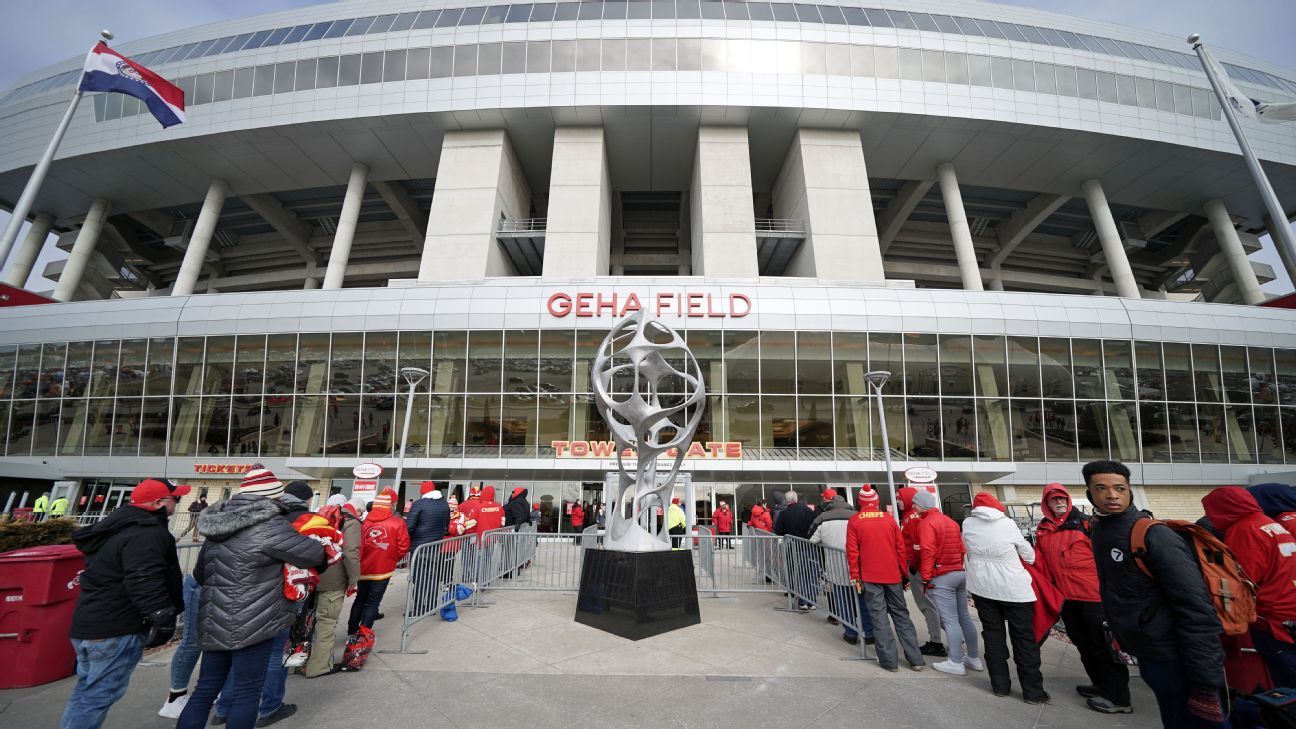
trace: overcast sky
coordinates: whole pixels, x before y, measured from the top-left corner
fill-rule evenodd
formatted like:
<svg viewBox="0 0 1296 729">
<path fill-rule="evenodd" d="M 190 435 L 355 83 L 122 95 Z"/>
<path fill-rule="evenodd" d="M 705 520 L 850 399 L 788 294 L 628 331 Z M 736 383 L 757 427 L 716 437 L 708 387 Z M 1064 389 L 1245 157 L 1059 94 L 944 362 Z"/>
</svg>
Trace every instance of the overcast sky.
<svg viewBox="0 0 1296 729">
<path fill-rule="evenodd" d="M 0 43 L 10 61 L 0 65 L 0 89 L 7 89 L 17 78 L 29 72 L 85 52 L 96 41 L 99 28 L 111 28 L 120 43 L 207 23 L 316 4 L 317 0 L 116 0 L 111 3 L 89 3 L 82 0 L 45 0 L 9 13 L 0 29 Z M 1296 45 L 1290 42 L 1291 29 L 1296 28 L 1296 0 L 1238 0 L 1232 3 L 1210 0 L 1002 0 L 1009 4 L 1125 24 L 1134 28 L 1158 31 L 1181 37 L 1198 31 L 1206 42 L 1241 51 L 1291 69 L 1296 69 Z M 1270 293 L 1287 293 L 1293 288 L 1266 236 L 1264 249 L 1251 258 L 1271 264 L 1279 278 L 1263 288 Z M 48 261 L 66 256 L 52 246 L 52 237 L 28 282 L 28 288 L 41 292 L 54 286 L 40 275 Z M 0 227 L 8 223 L 9 215 L 0 210 Z"/>
</svg>

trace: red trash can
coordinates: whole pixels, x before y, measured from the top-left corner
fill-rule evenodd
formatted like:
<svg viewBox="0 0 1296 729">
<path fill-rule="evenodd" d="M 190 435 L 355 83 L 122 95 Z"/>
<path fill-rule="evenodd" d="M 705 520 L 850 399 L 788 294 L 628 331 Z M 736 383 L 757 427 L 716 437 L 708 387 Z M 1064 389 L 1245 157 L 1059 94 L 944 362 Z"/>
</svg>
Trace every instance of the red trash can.
<svg viewBox="0 0 1296 729">
<path fill-rule="evenodd" d="M 80 587 L 79 577 L 84 568 L 83 554 L 74 545 L 51 545 L 0 553 L 0 689 L 36 686 L 64 678 L 75 673 L 75 655 L 68 634 Z"/>
</svg>

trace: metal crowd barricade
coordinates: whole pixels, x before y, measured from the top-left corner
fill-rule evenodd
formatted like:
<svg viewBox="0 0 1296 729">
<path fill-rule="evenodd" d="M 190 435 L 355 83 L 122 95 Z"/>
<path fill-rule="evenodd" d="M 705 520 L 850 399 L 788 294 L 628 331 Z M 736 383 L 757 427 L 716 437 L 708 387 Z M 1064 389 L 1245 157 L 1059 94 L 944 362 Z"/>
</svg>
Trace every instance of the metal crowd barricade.
<svg viewBox="0 0 1296 729">
<path fill-rule="evenodd" d="M 766 532 L 747 531 L 740 537 L 713 533 L 709 527 L 698 527 L 698 533 L 691 537 L 696 550 L 694 562 L 698 593 L 711 593 L 711 597 L 718 597 L 718 593 L 778 593 L 784 591 L 782 575 L 777 575 L 778 579 L 756 567 L 766 563 L 765 555 L 782 553 L 782 538 Z"/>
<path fill-rule="evenodd" d="M 177 557 L 179 562 L 182 575 L 187 575 L 192 574 L 197 565 L 202 544 L 177 544 Z"/>
<path fill-rule="evenodd" d="M 744 563 L 748 564 L 769 583 L 776 585 L 781 592 L 788 589 L 787 571 L 785 564 L 785 552 L 781 538 L 770 532 L 746 526 L 740 539 Z"/>
<path fill-rule="evenodd" d="M 597 531 L 586 530 L 573 541 L 573 535 L 539 534 L 532 526 L 519 531 L 492 532 L 491 542 L 498 546 L 499 557 L 504 561 L 492 566 L 488 579 L 482 582 L 485 590 L 577 591 L 585 549 L 594 545 L 598 538 Z"/>
<path fill-rule="evenodd" d="M 800 603 L 823 609 L 826 613 L 854 631 L 859 638 L 860 660 L 876 660 L 868 655 L 858 597 L 849 580 L 849 571 L 844 550 L 819 544 L 794 536 L 785 536 L 784 541 L 790 607 L 793 597 Z"/>
<path fill-rule="evenodd" d="M 476 582 L 476 535 L 463 535 L 420 545 L 410 556 L 405 610 L 402 617 L 400 653 L 426 653 L 426 651 L 407 651 L 411 627 L 423 619 L 437 613 L 443 608 L 456 602 L 456 587 L 460 582 L 469 583 Z M 461 569 L 456 580 L 456 566 Z"/>
<path fill-rule="evenodd" d="M 515 531 L 514 527 L 506 527 L 481 534 L 478 550 L 478 588 L 474 597 L 473 607 L 482 607 L 481 596 L 489 588 L 499 589 L 504 583 L 518 577 L 527 564 L 533 561 L 537 550 L 538 535 L 535 525 L 524 525 Z"/>
</svg>

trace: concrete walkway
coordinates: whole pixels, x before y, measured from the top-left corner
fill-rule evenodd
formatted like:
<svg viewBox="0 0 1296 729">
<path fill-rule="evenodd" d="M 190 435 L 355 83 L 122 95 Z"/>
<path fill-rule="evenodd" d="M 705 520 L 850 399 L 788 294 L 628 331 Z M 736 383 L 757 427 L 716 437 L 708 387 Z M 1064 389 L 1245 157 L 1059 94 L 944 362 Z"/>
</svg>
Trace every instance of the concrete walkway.
<svg viewBox="0 0 1296 729">
<path fill-rule="evenodd" d="M 364 672 L 313 679 L 290 677 L 287 701 L 300 705 L 297 715 L 275 726 L 319 729 L 368 727 L 433 729 L 437 727 L 547 729 L 627 727 L 768 727 L 772 729 L 851 727 L 911 727 L 1096 729 L 1159 726 L 1154 699 L 1140 679 L 1132 680 L 1136 714 L 1109 718 L 1087 710 L 1072 686 L 1085 681 L 1075 648 L 1051 638 L 1044 647 L 1044 673 L 1052 704 L 1028 707 L 1017 692 L 1006 698 L 994 698 L 984 672 L 957 678 L 932 671 L 888 673 L 872 662 L 841 660 L 859 654 L 818 611 L 805 614 L 778 612 L 784 598 L 768 593 L 701 598 L 702 624 L 634 643 L 573 622 L 575 597 L 573 593 L 491 591 L 486 608 L 462 609 L 455 624 L 432 618 L 414 626 L 411 650 L 427 650 L 427 654 L 374 653 Z M 108 729 L 148 729 L 175 726 L 155 714 L 167 692 L 171 649 L 148 655 L 135 672 L 128 693 L 108 715 Z M 19 729 L 55 727 L 74 680 L 69 679 L 41 687 L 0 692 L 0 727 Z M 377 624 L 380 650 L 399 646 L 399 616 L 404 600 L 403 578 L 398 577 L 383 608 L 389 617 Z"/>
</svg>

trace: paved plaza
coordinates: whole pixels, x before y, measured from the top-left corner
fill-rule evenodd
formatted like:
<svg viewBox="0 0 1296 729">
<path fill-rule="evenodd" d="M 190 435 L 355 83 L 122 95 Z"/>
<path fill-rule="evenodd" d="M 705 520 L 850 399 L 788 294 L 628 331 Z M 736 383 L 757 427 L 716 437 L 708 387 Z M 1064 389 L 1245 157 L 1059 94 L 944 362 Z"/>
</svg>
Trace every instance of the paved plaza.
<svg viewBox="0 0 1296 729">
<path fill-rule="evenodd" d="M 432 617 L 413 626 L 409 648 L 427 653 L 374 653 L 364 671 L 309 680 L 292 676 L 286 701 L 299 704 L 298 714 L 276 726 L 324 728 L 488 728 L 565 729 L 569 727 L 768 727 L 772 728 L 915 727 L 1092 729 L 1159 726 L 1153 698 L 1141 680 L 1132 680 L 1135 714 L 1110 718 L 1089 711 L 1071 687 L 1084 681 L 1077 651 L 1060 640 L 1050 639 L 1043 648 L 1045 683 L 1054 700 L 1047 706 L 1027 706 L 1016 691 L 1008 698 L 994 698 L 984 672 L 957 678 L 932 671 L 888 673 L 872 662 L 845 659 L 859 653 L 840 639 L 841 629 L 827 624 L 821 610 L 804 614 L 778 611 L 787 601 L 778 593 L 724 593 L 700 597 L 702 624 L 635 643 L 573 622 L 575 592 L 491 590 L 480 608 L 461 608 L 455 624 Z M 111 729 L 148 729 L 174 726 L 155 714 L 166 693 L 171 648 L 148 655 L 134 674 L 128 694 L 113 709 L 105 726 Z M 14 729 L 54 727 L 74 681 L 70 679 L 36 688 L 0 692 L 0 725 Z M 384 620 L 377 624 L 380 651 L 398 647 L 400 614 L 404 604 L 404 574 L 398 575 L 387 595 Z M 529 580 L 542 576 L 534 569 L 523 573 Z"/>
</svg>

